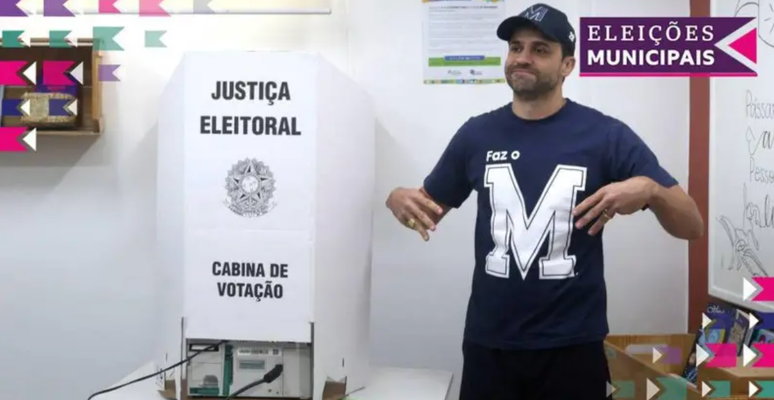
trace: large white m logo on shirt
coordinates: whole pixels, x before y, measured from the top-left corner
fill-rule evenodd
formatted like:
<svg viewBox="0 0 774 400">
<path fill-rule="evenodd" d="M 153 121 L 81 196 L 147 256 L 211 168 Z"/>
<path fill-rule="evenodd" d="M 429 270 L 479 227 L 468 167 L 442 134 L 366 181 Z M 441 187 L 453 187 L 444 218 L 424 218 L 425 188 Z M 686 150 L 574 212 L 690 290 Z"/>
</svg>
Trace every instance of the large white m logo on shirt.
<svg viewBox="0 0 774 400">
<path fill-rule="evenodd" d="M 516 262 L 522 278 L 525 278 L 540 249 L 547 238 L 549 242 L 547 254 L 539 260 L 540 279 L 563 279 L 575 276 L 575 256 L 568 254 L 573 228 L 572 210 L 575 206 L 577 192 L 585 190 L 586 168 L 558 164 L 544 189 L 530 216 L 527 213 L 523 194 L 510 164 L 486 165 L 484 184 L 488 188 L 492 212 L 491 221 L 491 232 L 495 247 L 486 257 L 486 270 L 488 274 L 506 278 L 510 276 L 510 263 L 509 250 Z"/>
</svg>

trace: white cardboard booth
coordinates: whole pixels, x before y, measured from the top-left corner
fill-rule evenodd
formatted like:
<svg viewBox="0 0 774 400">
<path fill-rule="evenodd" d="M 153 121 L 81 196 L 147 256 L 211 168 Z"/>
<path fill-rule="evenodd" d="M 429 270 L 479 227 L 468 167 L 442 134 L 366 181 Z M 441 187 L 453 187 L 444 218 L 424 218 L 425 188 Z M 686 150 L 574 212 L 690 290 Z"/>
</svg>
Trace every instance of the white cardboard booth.
<svg viewBox="0 0 774 400">
<path fill-rule="evenodd" d="M 323 399 L 323 390 L 340 397 L 364 387 L 369 380 L 369 325 L 372 219 L 375 166 L 375 120 L 367 95 L 343 73 L 316 54 L 296 52 L 201 52 L 185 54 L 164 93 L 158 128 L 158 249 L 162 260 L 160 325 L 164 333 L 156 364 L 160 370 L 204 349 L 182 372 L 158 380 L 176 379 L 177 397 L 225 397 L 282 364 L 282 373 L 275 381 L 257 386 L 242 395 L 255 397 Z"/>
</svg>

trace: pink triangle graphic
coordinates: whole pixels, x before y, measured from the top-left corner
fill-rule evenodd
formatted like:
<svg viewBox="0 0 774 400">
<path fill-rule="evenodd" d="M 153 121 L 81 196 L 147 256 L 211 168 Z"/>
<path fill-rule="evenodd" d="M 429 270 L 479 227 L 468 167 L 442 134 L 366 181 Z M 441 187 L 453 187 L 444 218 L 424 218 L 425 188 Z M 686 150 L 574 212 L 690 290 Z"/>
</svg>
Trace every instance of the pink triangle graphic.
<svg viewBox="0 0 774 400">
<path fill-rule="evenodd" d="M 757 29 L 753 28 L 751 31 L 745 34 L 737 39 L 733 42 L 729 44 L 729 47 L 733 49 L 754 63 L 757 63 Z"/>
<path fill-rule="evenodd" d="M 119 14 L 122 12 L 116 8 L 115 4 L 118 0 L 99 0 L 98 5 L 98 12 L 101 14 Z"/>
</svg>

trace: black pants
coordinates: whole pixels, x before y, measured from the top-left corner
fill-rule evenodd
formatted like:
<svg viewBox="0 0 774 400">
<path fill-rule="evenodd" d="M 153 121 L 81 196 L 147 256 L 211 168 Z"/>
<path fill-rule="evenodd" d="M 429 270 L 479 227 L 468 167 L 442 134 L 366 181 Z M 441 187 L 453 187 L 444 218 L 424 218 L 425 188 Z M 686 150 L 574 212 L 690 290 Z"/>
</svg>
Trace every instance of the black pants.
<svg viewBox="0 0 774 400">
<path fill-rule="evenodd" d="M 464 361 L 459 400 L 613 400 L 607 394 L 607 383 L 611 381 L 603 343 L 597 342 L 543 350 L 526 350 L 514 351 L 493 349 L 467 342 L 463 344 Z"/>
</svg>

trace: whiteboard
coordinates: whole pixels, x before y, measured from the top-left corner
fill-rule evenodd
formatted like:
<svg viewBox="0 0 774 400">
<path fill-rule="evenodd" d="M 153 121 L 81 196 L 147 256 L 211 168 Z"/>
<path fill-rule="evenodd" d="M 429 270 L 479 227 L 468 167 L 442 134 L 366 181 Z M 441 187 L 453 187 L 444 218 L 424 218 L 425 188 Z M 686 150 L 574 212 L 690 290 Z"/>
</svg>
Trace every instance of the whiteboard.
<svg viewBox="0 0 774 400">
<path fill-rule="evenodd" d="M 711 16 L 758 17 L 754 22 L 758 27 L 757 64 L 758 78 L 711 78 L 710 91 L 709 217 L 707 223 L 709 246 L 709 291 L 711 295 L 741 306 L 764 312 L 774 310 L 774 303 L 755 303 L 743 300 L 743 278 L 750 279 L 754 276 L 774 276 L 774 0 L 712 0 Z"/>
</svg>

